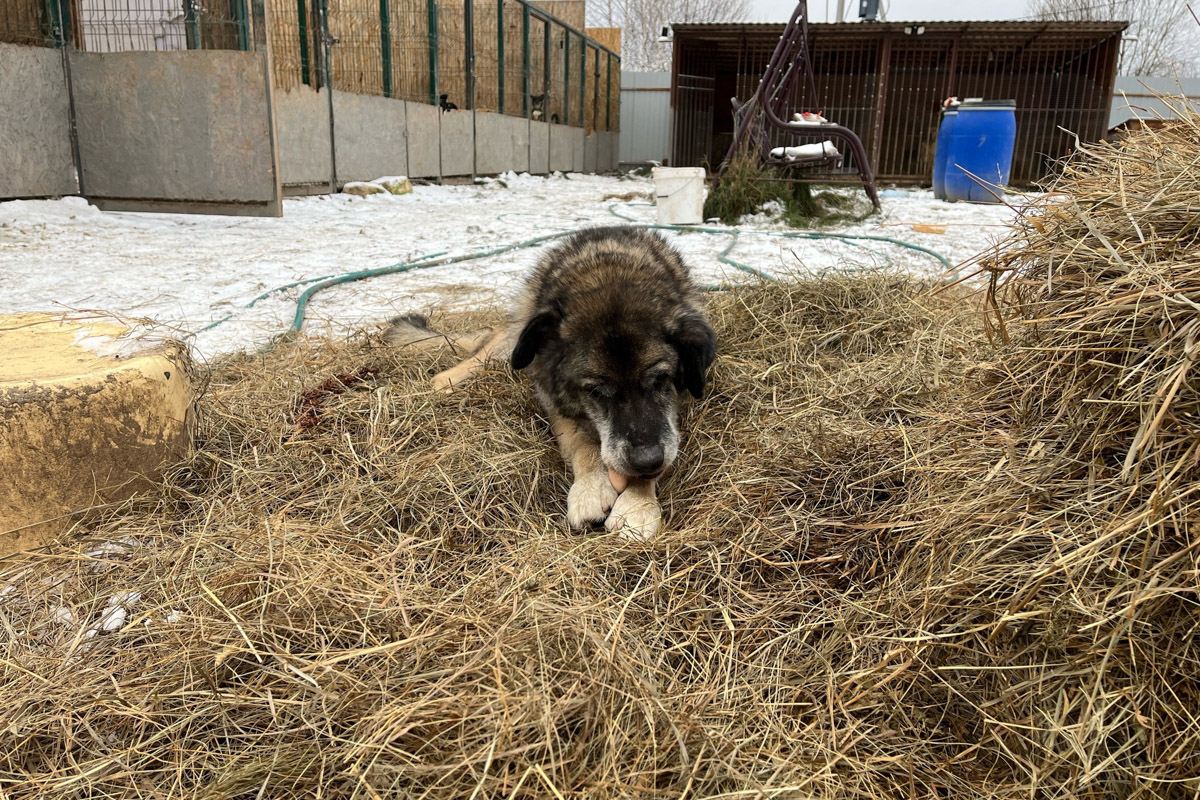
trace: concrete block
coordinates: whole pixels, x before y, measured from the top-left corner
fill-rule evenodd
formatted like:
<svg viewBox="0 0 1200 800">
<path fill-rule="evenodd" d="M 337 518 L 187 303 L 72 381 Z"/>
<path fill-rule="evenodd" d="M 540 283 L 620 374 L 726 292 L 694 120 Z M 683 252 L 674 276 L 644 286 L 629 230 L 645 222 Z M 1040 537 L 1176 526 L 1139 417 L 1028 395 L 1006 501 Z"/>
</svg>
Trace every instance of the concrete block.
<svg viewBox="0 0 1200 800">
<path fill-rule="evenodd" d="M 485 112 L 475 112 L 476 168 L 479 174 L 490 175 L 511 170 L 521 172 L 528 170 L 529 154 L 529 122 L 523 118 Z"/>
<path fill-rule="evenodd" d="M 583 171 L 589 173 L 593 173 L 597 172 L 598 146 L 600 135 L 599 133 L 594 132 L 585 136 L 583 154 Z"/>
<path fill-rule="evenodd" d="M 70 131 L 67 93 L 60 50 L 42 47 L 29 47 L 0 43 L 0 110 L 0 168 L 0 199 L 24 197 L 54 196 L 79 193 L 69 135 Z"/>
<path fill-rule="evenodd" d="M 194 391 L 189 358 L 185 346 L 171 341 L 148 346 L 128 336 L 124 325 L 93 320 L 73 320 L 49 313 L 0 317 L 0 462 L 4 469 L 4 480 L 0 480 L 0 554 L 42 545 L 68 529 L 80 511 L 123 499 L 152 486 L 161 476 L 163 467 L 183 457 L 188 452 L 194 415 Z"/>
<path fill-rule="evenodd" d="M 575 169 L 573 146 L 575 133 L 579 130 L 568 126 L 550 123 L 550 148 L 549 167 L 550 171 L 568 172 Z"/>
<path fill-rule="evenodd" d="M 509 168 L 517 173 L 529 171 L 530 141 L 530 127 L 528 119 L 512 117 L 510 124 L 513 129 L 513 141 L 512 164 Z"/>
<path fill-rule="evenodd" d="M 335 91 L 333 96 L 337 163 L 337 176 L 339 181 L 368 181 L 381 175 L 404 175 L 408 170 L 406 131 L 406 102 L 397 99 Z"/>
<path fill-rule="evenodd" d="M 204 51 L 92 53 L 69 50 L 84 189 L 91 200 L 176 201 L 193 203 L 278 205 L 279 189 L 263 52 Z"/>
<path fill-rule="evenodd" d="M 601 131 L 597 131 L 594 135 L 596 142 L 596 160 L 595 171 L 598 173 L 603 173 L 614 168 L 614 165 L 611 160 L 611 144 L 613 140 L 613 134 Z"/>
<path fill-rule="evenodd" d="M 448 111 L 441 114 L 441 176 L 458 176 L 471 175 L 475 172 L 474 135 L 474 115 L 472 111 Z"/>
<path fill-rule="evenodd" d="M 409 101 L 405 103 L 408 141 L 408 168 L 407 173 L 410 177 L 425 178 L 438 177 L 440 173 L 440 112 L 436 106 Z"/>
<path fill-rule="evenodd" d="M 572 171 L 579 172 L 585 172 L 585 137 L 583 129 L 579 128 L 572 128 L 573 135 L 571 139 L 572 165 Z"/>
<path fill-rule="evenodd" d="M 284 187 L 328 186 L 331 176 L 331 151 L 330 144 L 329 103 L 326 90 L 318 92 L 304 85 L 288 91 L 274 91 L 274 96 L 278 137 L 281 180 Z"/>
<path fill-rule="evenodd" d="M 533 174 L 547 174 L 550 170 L 550 123 L 531 121 L 529 125 L 529 146 L 528 171 Z"/>
</svg>

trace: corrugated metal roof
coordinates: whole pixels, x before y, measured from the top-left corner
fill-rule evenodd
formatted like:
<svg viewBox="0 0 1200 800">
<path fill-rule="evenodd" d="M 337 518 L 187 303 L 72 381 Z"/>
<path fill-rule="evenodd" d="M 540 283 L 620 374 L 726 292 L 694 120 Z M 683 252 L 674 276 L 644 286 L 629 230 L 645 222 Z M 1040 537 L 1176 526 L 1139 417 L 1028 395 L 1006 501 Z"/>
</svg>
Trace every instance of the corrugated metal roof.
<svg viewBox="0 0 1200 800">
<path fill-rule="evenodd" d="M 1116 80 L 1108 124 L 1109 130 L 1132 119 L 1171 119 L 1177 115 L 1172 106 L 1185 106 L 1200 112 L 1200 78 L 1177 79 L 1156 77 L 1118 76 Z"/>
<path fill-rule="evenodd" d="M 1082 36 L 1109 35 L 1124 31 L 1130 24 L 1126 21 L 1098 21 L 1076 22 L 1044 21 L 914 21 L 819 23 L 809 23 L 809 29 L 815 34 L 877 35 L 884 32 L 903 34 L 906 27 L 924 26 L 926 35 L 940 33 L 975 33 L 986 34 L 1009 33 L 1045 33 Z M 751 33 L 765 35 L 783 31 L 786 23 L 768 22 L 748 22 L 744 23 L 670 23 L 674 33 L 715 35 Z"/>
</svg>

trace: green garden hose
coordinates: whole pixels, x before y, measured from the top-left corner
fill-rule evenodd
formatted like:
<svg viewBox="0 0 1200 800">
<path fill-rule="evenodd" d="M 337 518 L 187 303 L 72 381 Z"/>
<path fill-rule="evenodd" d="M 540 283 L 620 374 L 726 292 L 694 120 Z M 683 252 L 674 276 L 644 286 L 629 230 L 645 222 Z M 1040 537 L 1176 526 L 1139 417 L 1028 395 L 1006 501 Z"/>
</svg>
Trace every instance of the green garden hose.
<svg viewBox="0 0 1200 800">
<path fill-rule="evenodd" d="M 243 308 L 251 308 L 258 302 L 278 292 L 301 285 L 310 284 L 297 299 L 293 322 L 284 336 L 298 334 L 303 326 L 309 302 L 318 293 L 333 286 L 365 279 L 426 269 L 496 256 L 517 250 L 536 246 L 572 235 L 581 229 L 576 228 L 543 235 L 512 244 L 455 256 L 447 256 L 445 251 L 426 255 L 409 261 L 382 267 L 295 281 L 262 293 Z M 640 228 L 732 237 L 730 242 L 717 257 L 720 262 L 767 281 L 779 281 L 777 277 L 746 264 L 733 260 L 729 256 L 743 234 L 793 239 L 817 240 L 822 239 L 839 240 L 854 246 L 863 246 L 858 242 L 867 241 L 884 243 L 906 248 L 932 256 L 950 270 L 953 266 L 945 256 L 929 248 L 889 237 L 863 234 L 843 234 L 820 232 L 771 231 L 748 231 L 732 228 L 713 228 L 685 225 L 669 225 L 639 222 L 634 218 L 618 213 L 613 203 L 609 208 L 610 213 Z M 196 331 L 193 336 L 216 327 L 233 318 L 231 314 Z M 710 290 L 724 290 L 731 286 L 711 286 Z"/>
</svg>

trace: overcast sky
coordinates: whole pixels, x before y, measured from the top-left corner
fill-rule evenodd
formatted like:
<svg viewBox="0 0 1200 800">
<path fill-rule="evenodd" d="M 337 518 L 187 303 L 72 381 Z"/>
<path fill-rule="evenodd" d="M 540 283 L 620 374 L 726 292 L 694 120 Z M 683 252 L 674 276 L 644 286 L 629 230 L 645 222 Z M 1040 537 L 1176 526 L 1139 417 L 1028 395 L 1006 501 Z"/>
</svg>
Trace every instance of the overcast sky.
<svg viewBox="0 0 1200 800">
<path fill-rule="evenodd" d="M 961 0 L 882 0 L 886 18 L 893 21 L 962 20 L 969 19 L 1002 20 L 1026 17 L 1029 13 L 1027 0 L 988 0 L 984 2 L 965 2 Z M 788 19 L 797 4 L 792 0 L 751 0 L 752 20 L 782 22 Z M 836 20 L 837 0 L 808 0 L 810 20 L 819 22 Z M 858 0 L 842 0 L 846 5 L 846 20 L 858 20 Z"/>
</svg>

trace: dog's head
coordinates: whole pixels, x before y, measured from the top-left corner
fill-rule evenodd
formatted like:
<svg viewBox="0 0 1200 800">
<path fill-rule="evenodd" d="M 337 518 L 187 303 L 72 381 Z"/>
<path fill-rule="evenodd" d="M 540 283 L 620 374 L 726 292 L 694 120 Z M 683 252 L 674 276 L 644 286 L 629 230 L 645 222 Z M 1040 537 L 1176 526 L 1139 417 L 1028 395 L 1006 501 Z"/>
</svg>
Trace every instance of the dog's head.
<svg viewBox="0 0 1200 800">
<path fill-rule="evenodd" d="M 657 310 L 622 297 L 600 305 L 565 313 L 561 308 L 544 308 L 529 318 L 512 352 L 512 367 L 520 370 L 539 360 L 534 379 L 539 391 L 567 416 L 590 421 L 600 439 L 602 459 L 607 467 L 629 477 L 655 477 L 673 464 L 679 448 L 678 415 L 679 394 L 685 390 L 699 399 L 706 385 L 706 371 L 716 355 L 716 337 L 706 318 L 697 310 L 682 306 L 664 318 Z"/>
</svg>

